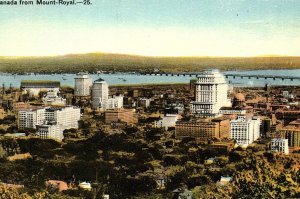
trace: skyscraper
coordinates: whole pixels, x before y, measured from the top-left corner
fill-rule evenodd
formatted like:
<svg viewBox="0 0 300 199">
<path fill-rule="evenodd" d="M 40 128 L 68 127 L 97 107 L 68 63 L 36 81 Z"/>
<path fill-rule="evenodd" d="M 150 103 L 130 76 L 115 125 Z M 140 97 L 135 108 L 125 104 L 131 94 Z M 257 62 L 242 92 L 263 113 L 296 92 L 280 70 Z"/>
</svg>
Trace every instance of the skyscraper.
<svg viewBox="0 0 300 199">
<path fill-rule="evenodd" d="M 90 89 L 92 85 L 92 81 L 88 74 L 86 73 L 78 73 L 76 77 L 75 78 L 75 85 L 74 92 L 75 96 L 86 96 L 90 95 Z"/>
<path fill-rule="evenodd" d="M 106 81 L 100 78 L 98 80 L 94 81 L 92 88 L 92 106 L 94 109 L 101 108 L 106 109 L 108 102 L 108 96 L 109 92 L 108 85 Z"/>
<path fill-rule="evenodd" d="M 197 80 L 195 84 L 195 101 L 191 102 L 191 112 L 200 116 L 205 117 L 214 117 L 218 115 L 221 107 L 231 106 L 230 100 L 227 98 L 228 86 L 226 82 L 225 77 L 217 70 L 210 70 L 202 73 L 197 76 Z"/>
</svg>

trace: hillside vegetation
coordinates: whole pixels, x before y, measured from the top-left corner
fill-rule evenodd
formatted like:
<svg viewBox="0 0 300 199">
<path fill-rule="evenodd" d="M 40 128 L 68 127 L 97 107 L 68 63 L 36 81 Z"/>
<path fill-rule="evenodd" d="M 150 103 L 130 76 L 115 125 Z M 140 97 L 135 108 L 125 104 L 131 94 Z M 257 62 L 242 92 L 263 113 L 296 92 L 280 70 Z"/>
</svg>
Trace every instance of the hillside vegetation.
<svg viewBox="0 0 300 199">
<path fill-rule="evenodd" d="M 88 54 L 75 54 L 60 56 L 38 57 L 0 57 L 0 72 L 19 73 L 26 73 L 30 72 L 47 73 L 53 72 L 58 73 L 78 72 L 82 71 L 95 72 L 101 70 L 105 71 L 126 72 L 143 72 L 152 71 L 155 69 L 166 72 L 189 71 L 198 71 L 209 68 L 218 68 L 222 70 L 240 70 L 263 69 L 295 69 L 300 68 L 300 57 L 151 57 L 117 54 L 95 53 Z"/>
</svg>

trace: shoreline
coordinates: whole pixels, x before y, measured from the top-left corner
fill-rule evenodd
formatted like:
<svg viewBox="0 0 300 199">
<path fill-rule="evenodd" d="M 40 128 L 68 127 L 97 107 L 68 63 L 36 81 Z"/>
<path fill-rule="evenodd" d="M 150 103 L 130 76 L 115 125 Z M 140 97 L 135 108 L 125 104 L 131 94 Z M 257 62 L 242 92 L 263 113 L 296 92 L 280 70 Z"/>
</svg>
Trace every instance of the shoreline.
<svg viewBox="0 0 300 199">
<path fill-rule="evenodd" d="M 115 71 L 109 72 L 97 73 L 97 71 L 92 72 L 86 71 L 82 72 L 86 72 L 91 75 L 103 75 L 101 74 L 108 75 L 114 75 L 112 74 L 121 75 L 144 75 L 149 74 L 151 75 L 170 74 L 193 73 L 202 72 L 210 69 L 202 69 L 199 71 L 192 71 L 194 70 L 188 71 L 172 71 L 174 72 L 168 71 L 150 72 L 126 71 L 128 72 L 122 71 Z M 25 72 L 17 73 L 19 72 L 14 73 L 10 72 L 4 72 L 0 70 L 0 76 L 11 75 L 20 75 L 18 76 L 27 75 L 75 75 L 78 73 L 76 72 L 72 73 L 66 72 L 60 72 L 62 73 L 56 72 L 51 73 L 49 72 Z M 251 68 L 247 69 L 229 70 L 231 69 L 225 70 L 224 70 L 216 68 L 210 68 L 213 69 L 217 69 L 224 73 L 229 72 L 240 72 L 259 71 L 271 71 L 290 70 L 288 71 L 296 70 L 300 70 L 300 66 L 299 68 L 263 68 L 253 69 Z"/>
</svg>

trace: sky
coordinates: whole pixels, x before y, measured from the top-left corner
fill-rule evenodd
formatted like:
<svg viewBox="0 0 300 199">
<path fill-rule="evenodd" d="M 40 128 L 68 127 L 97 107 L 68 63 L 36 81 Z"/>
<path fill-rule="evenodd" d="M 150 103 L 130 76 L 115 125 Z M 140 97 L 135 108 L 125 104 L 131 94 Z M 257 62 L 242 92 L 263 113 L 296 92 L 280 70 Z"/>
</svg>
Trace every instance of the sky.
<svg viewBox="0 0 300 199">
<path fill-rule="evenodd" d="M 57 5 L 53 6 L 43 6 L 39 5 L 25 6 L 0 5 L 0 56 L 36 56 L 59 55 L 75 53 L 104 52 L 110 53 L 133 54 L 151 56 L 256 56 L 273 55 L 300 56 L 300 0 L 90 0 L 93 5 L 86 6 L 82 5 L 70 6 Z"/>
</svg>

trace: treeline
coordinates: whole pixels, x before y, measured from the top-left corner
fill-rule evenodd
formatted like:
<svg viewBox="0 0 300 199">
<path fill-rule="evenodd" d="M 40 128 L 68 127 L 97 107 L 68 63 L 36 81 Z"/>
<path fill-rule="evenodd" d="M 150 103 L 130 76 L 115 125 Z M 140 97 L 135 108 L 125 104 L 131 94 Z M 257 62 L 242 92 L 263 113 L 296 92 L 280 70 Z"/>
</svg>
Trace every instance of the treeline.
<svg viewBox="0 0 300 199">
<path fill-rule="evenodd" d="M 17 73 L 71 73 L 83 71 L 94 72 L 98 71 L 121 72 L 151 72 L 157 69 L 166 72 L 198 71 L 210 68 L 218 68 L 222 70 L 235 70 L 268 69 L 296 69 L 300 68 L 300 57 L 217 57 L 149 57 L 128 55 L 97 53 L 92 53 L 88 54 L 84 54 L 46 57 L 0 57 L 0 72 Z"/>
</svg>

